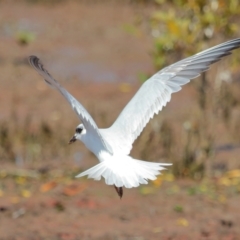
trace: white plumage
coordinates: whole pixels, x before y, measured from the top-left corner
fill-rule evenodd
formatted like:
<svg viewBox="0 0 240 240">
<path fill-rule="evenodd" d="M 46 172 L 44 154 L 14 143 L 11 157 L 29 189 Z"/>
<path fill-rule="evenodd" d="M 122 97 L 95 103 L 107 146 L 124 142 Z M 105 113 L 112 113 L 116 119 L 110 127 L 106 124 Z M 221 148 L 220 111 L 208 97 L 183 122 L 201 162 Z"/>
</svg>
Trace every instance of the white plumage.
<svg viewBox="0 0 240 240">
<path fill-rule="evenodd" d="M 206 50 L 169 66 L 163 69 L 154 75 L 143 84 L 139 90 L 123 110 L 110 128 L 104 129 L 99 129 L 90 115 L 82 105 L 55 80 L 47 71 L 36 56 L 29 56 L 29 62 L 48 84 L 59 91 L 67 100 L 82 122 L 77 128 L 74 137 L 69 141 L 81 140 L 89 150 L 93 152 L 99 160 L 100 163 L 80 174 L 76 177 L 87 176 L 96 180 L 100 180 L 103 176 L 107 185 L 114 185 L 120 197 L 122 196 L 122 187 L 130 188 L 139 186 L 141 184 L 147 184 L 147 180 L 154 180 L 161 170 L 166 169 L 162 166 L 168 166 L 172 164 L 164 163 L 154 163 L 134 159 L 129 156 L 134 140 L 139 136 L 143 129 L 152 117 L 160 111 L 171 100 L 171 94 L 180 90 L 182 85 L 199 76 L 202 72 L 207 70 L 211 64 L 220 60 L 221 58 L 230 54 L 232 50 L 240 47 L 240 39 L 234 39 Z"/>
<path fill-rule="evenodd" d="M 129 156 L 123 155 L 122 157 L 118 155 L 118 156 L 109 157 L 109 158 L 101 162 L 97 165 L 78 175 L 75 177 L 81 177 L 86 175 L 90 178 L 97 180 L 100 180 L 104 176 L 106 184 L 110 185 L 114 185 L 117 187 L 121 187 L 123 186 L 127 188 L 137 187 L 141 184 L 147 184 L 147 180 L 155 180 L 160 171 L 166 169 L 162 166 L 171 164 L 165 164 L 142 161 L 134 159 Z"/>
</svg>

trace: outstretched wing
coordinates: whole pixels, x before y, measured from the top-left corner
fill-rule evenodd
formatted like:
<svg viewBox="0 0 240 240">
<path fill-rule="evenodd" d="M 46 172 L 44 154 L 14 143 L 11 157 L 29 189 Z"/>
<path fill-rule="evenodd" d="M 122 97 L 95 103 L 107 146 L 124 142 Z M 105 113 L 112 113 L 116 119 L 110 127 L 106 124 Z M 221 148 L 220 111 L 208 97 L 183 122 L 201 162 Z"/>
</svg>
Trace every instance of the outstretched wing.
<svg viewBox="0 0 240 240">
<path fill-rule="evenodd" d="M 135 95 L 123 110 L 110 128 L 106 130 L 111 139 L 115 136 L 114 140 L 115 144 L 112 149 L 116 148 L 128 155 L 135 139 L 139 136 L 143 129 L 152 117 L 160 111 L 170 101 L 172 93 L 177 92 L 181 90 L 181 86 L 189 82 L 190 80 L 195 78 L 208 69 L 210 65 L 218 61 L 223 57 L 231 54 L 231 50 L 235 49 L 240 47 L 240 39 L 235 39 L 216 46 L 201 52 L 167 67 L 163 69 L 154 75 L 144 83 Z"/>
<path fill-rule="evenodd" d="M 52 87 L 58 90 L 66 99 L 80 119 L 86 129 L 95 141 L 97 141 L 102 145 L 102 149 L 104 149 L 110 153 L 113 154 L 111 146 L 105 141 L 100 133 L 98 128 L 96 124 L 90 115 L 84 107 L 67 91 L 52 77 L 44 67 L 40 61 L 40 59 L 35 56 L 30 56 L 29 58 L 29 62 L 32 67 L 44 78 L 45 82 L 51 86 Z"/>
</svg>

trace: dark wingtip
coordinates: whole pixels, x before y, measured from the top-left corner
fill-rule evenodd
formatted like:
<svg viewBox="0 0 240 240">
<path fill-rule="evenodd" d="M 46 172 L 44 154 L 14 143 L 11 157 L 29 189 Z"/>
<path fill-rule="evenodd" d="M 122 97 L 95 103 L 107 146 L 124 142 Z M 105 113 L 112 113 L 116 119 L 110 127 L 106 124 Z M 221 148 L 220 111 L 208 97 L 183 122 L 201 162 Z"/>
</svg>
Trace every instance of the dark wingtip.
<svg viewBox="0 0 240 240">
<path fill-rule="evenodd" d="M 53 88 L 58 88 L 60 87 L 59 83 L 57 83 L 55 79 L 51 76 L 47 70 L 46 70 L 41 62 L 41 60 L 36 56 L 32 55 L 28 57 L 29 64 L 43 77 L 44 77 L 45 82 Z M 49 76 L 46 76 L 47 75 Z"/>
<path fill-rule="evenodd" d="M 32 55 L 28 57 L 28 61 L 31 66 L 35 67 L 35 68 L 39 66 L 40 60 L 39 58 L 33 55 Z"/>
</svg>

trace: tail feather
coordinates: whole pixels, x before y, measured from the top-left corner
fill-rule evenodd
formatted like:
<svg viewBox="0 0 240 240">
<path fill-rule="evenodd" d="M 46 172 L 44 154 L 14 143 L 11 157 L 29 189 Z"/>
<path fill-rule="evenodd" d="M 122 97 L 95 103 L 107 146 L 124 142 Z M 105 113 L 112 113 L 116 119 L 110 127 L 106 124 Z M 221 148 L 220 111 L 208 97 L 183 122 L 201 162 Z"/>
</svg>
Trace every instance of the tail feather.
<svg viewBox="0 0 240 240">
<path fill-rule="evenodd" d="M 161 170 L 166 169 L 162 166 L 167 166 L 172 165 L 167 163 L 155 163 L 138 160 L 132 158 L 128 156 L 126 156 L 120 160 L 116 159 L 111 159 L 103 161 L 91 168 L 76 176 L 76 177 L 80 177 L 88 175 L 88 178 L 92 178 L 96 180 L 100 180 L 102 176 L 104 178 L 107 185 L 114 185 L 117 187 L 124 187 L 128 188 L 137 187 L 141 184 L 147 184 L 149 180 L 155 180 L 157 175 L 159 175 Z"/>
</svg>

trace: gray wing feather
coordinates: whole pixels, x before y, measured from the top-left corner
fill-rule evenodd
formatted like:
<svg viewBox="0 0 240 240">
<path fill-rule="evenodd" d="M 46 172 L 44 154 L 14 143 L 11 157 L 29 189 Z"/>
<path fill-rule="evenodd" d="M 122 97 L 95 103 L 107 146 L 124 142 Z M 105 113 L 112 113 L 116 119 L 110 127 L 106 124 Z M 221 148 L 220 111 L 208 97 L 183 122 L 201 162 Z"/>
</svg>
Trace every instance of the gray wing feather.
<svg viewBox="0 0 240 240">
<path fill-rule="evenodd" d="M 102 144 L 102 148 L 109 152 L 109 153 L 113 154 L 111 146 L 102 137 L 96 124 L 90 115 L 84 107 L 67 91 L 51 76 L 40 61 L 36 56 L 30 56 L 29 58 L 29 62 L 32 67 L 42 76 L 47 84 L 56 89 L 64 96 L 73 109 L 80 119 L 84 126 L 91 135 L 94 138 Z"/>
<path fill-rule="evenodd" d="M 177 92 L 181 90 L 181 86 L 189 82 L 190 80 L 195 78 L 208 69 L 210 65 L 218 61 L 223 57 L 231 54 L 231 51 L 240 47 L 240 39 L 234 39 L 201 52 L 197 54 L 182 60 L 163 69 L 154 75 L 144 83 L 135 95 L 122 111 L 111 127 L 107 130 L 109 135 L 117 133 L 115 148 L 117 148 L 126 154 L 129 154 L 135 139 L 139 136 L 143 129 L 152 117 L 160 111 L 170 101 L 172 93 Z"/>
</svg>

